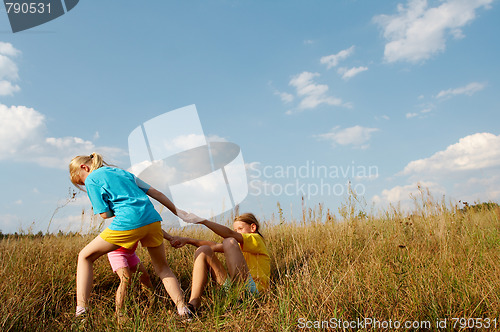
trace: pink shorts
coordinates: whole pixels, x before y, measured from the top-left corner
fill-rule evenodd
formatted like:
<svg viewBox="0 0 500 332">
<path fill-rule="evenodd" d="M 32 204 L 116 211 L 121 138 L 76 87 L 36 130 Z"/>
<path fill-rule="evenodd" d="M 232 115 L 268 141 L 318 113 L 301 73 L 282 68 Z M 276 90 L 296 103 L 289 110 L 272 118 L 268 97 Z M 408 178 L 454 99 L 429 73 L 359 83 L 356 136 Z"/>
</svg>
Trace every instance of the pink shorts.
<svg viewBox="0 0 500 332">
<path fill-rule="evenodd" d="M 140 258 L 136 255 L 135 251 L 121 250 L 125 248 L 121 248 L 118 250 L 112 251 L 107 254 L 110 264 L 112 268 L 113 272 L 115 272 L 121 268 L 129 267 L 130 269 L 136 267 L 140 262 Z"/>
</svg>

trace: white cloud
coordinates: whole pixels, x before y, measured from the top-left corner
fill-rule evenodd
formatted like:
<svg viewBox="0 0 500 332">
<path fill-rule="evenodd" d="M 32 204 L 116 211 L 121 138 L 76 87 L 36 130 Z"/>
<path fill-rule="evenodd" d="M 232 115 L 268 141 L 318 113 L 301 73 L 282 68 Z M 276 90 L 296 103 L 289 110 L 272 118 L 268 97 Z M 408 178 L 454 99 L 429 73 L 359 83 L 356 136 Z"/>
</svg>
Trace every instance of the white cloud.
<svg viewBox="0 0 500 332">
<path fill-rule="evenodd" d="M 458 143 L 448 146 L 444 151 L 440 151 L 428 158 L 416 160 L 409 163 L 404 169 L 402 174 L 407 175 L 426 173 L 427 174 L 435 172 L 451 172 L 469 170 L 478 170 L 496 166 L 500 166 L 500 137 L 490 133 L 477 133 L 460 139 Z"/>
<path fill-rule="evenodd" d="M 339 68 L 337 72 L 341 75 L 342 75 L 342 79 L 346 80 L 347 79 L 351 78 L 364 71 L 368 70 L 368 67 L 365 67 L 362 66 L 358 67 L 354 67 L 349 69 L 345 67 Z"/>
<path fill-rule="evenodd" d="M 86 141 L 80 138 L 76 137 L 69 137 L 59 138 L 49 137 L 45 139 L 46 146 L 54 148 L 60 150 L 68 149 L 76 145 L 80 146 L 86 150 L 94 148 L 94 144 L 90 141 Z"/>
<path fill-rule="evenodd" d="M 42 136 L 45 127 L 44 125 L 45 117 L 34 109 L 23 106 L 14 106 L 8 107 L 0 103 L 0 160 L 13 156 L 18 150 L 38 141 Z"/>
<path fill-rule="evenodd" d="M 316 135 L 314 136 L 318 139 L 331 141 L 332 145 L 351 145 L 358 146 L 362 148 L 369 147 L 365 143 L 369 141 L 373 133 L 379 130 L 378 128 L 368 128 L 357 125 L 349 128 L 342 129 L 338 126 L 334 127 L 330 132 L 324 134 Z"/>
<path fill-rule="evenodd" d="M 280 98 L 285 104 L 290 103 L 294 100 L 294 95 L 286 92 L 282 92 L 273 87 L 273 86 L 272 82 L 269 82 L 268 84 L 273 91 L 274 95 L 278 95 Z"/>
<path fill-rule="evenodd" d="M 0 96 L 14 95 L 13 93 L 20 91 L 20 87 L 12 82 L 19 79 L 18 68 L 14 61 L 10 58 L 16 56 L 21 53 L 16 49 L 9 43 L 0 42 Z"/>
<path fill-rule="evenodd" d="M 67 137 L 59 138 L 46 136 L 45 116 L 32 108 L 24 106 L 7 106 L 0 103 L 0 160 L 10 160 L 36 163 L 45 167 L 66 169 L 69 162 L 74 156 L 98 151 L 104 155 L 111 158 L 126 155 L 123 150 L 111 147 L 96 147 L 91 141 L 87 141 L 77 137 Z M 10 81 L 19 79 L 17 66 L 10 57 L 14 57 L 22 53 L 9 43 L 0 42 L 0 95 L 10 95 L 20 90 L 19 85 L 14 85 Z"/>
<path fill-rule="evenodd" d="M 437 98 L 441 98 L 458 95 L 462 95 L 464 94 L 470 96 L 477 92 L 482 90 L 485 88 L 485 84 L 480 83 L 476 82 L 473 82 L 465 86 L 453 89 L 444 90 L 440 91 L 436 97 Z"/>
<path fill-rule="evenodd" d="M 328 95 L 329 87 L 325 84 L 319 84 L 314 80 L 321 74 L 305 71 L 292 77 L 288 84 L 296 89 L 296 95 L 285 92 L 281 92 L 273 88 L 274 94 L 280 96 L 281 100 L 286 104 L 291 104 L 294 100 L 299 99 L 298 105 L 286 111 L 287 116 L 288 115 L 308 109 L 312 109 L 322 104 L 325 104 L 335 106 L 342 106 L 348 108 L 352 108 L 351 103 L 345 103 L 339 98 Z M 351 76 L 351 73 L 346 74 Z M 358 73 L 354 73 L 353 76 Z"/>
<path fill-rule="evenodd" d="M 342 106 L 342 100 L 338 98 L 326 95 L 329 89 L 327 85 L 314 83 L 314 78 L 320 76 L 320 73 L 303 72 L 293 77 L 288 84 L 296 88 L 297 94 L 298 97 L 302 98 L 298 106 L 299 110 L 310 109 L 314 108 L 321 104 L 325 104 L 337 106 Z"/>
<path fill-rule="evenodd" d="M 13 47 L 13 45 L 9 43 L 4 42 L 0 42 L 0 54 L 8 56 L 14 57 L 20 54 L 21 52 Z"/>
<path fill-rule="evenodd" d="M 424 118 L 428 117 L 435 107 L 433 104 L 428 103 L 424 103 L 417 106 L 420 108 L 421 108 L 421 110 L 417 112 L 410 112 L 406 113 L 406 118 L 408 119 L 417 117 L 421 119 Z"/>
<path fill-rule="evenodd" d="M 441 1 L 439 6 L 429 8 L 426 0 L 409 0 L 406 7 L 399 3 L 397 9 L 398 13 L 394 15 L 381 15 L 374 17 L 374 22 L 380 25 L 383 29 L 383 34 L 388 42 L 385 46 L 384 55 L 385 60 L 389 62 L 404 61 L 415 63 L 428 59 L 434 54 L 445 51 L 446 40 L 449 35 L 455 38 L 464 38 L 462 28 L 476 18 L 476 9 L 483 7 L 488 9 L 493 0 L 451 0 Z"/>
<path fill-rule="evenodd" d="M 10 160 L 36 163 L 45 167 L 66 169 L 69 162 L 74 156 L 98 151 L 106 157 L 115 158 L 126 154 L 123 150 L 111 147 L 97 147 L 90 141 L 82 139 L 78 137 L 65 137 L 61 138 L 51 137 L 46 137 L 45 116 L 32 108 L 21 106 L 14 106 L 8 107 L 0 103 L 0 160 Z"/>
<path fill-rule="evenodd" d="M 327 65 L 327 69 L 337 66 L 340 61 L 346 58 L 351 55 L 354 51 L 355 46 L 354 45 L 349 48 L 344 50 L 342 50 L 336 54 L 325 56 L 324 56 L 320 59 L 320 63 L 322 64 L 326 64 Z"/>
<path fill-rule="evenodd" d="M 275 94 L 280 96 L 281 100 L 285 103 L 290 103 L 294 100 L 294 96 L 293 95 L 289 93 L 276 91 Z"/>
<path fill-rule="evenodd" d="M 103 155 L 106 161 L 110 162 L 110 160 L 125 155 L 124 151 L 118 148 L 108 147 L 97 147 L 93 142 L 77 137 L 66 137 L 60 138 L 48 137 L 43 140 L 30 146 L 28 150 L 18 152 L 21 156 L 17 157 L 23 161 L 34 162 L 45 167 L 53 168 L 66 169 L 72 158 L 78 155 L 85 155 L 96 151 Z"/>
<path fill-rule="evenodd" d="M 204 135 L 194 134 L 189 134 L 187 135 L 180 135 L 170 140 L 163 141 L 163 148 L 167 151 L 179 151 L 188 150 L 194 147 L 198 146 L 202 146 L 206 144 L 206 139 Z"/>
<path fill-rule="evenodd" d="M 208 143 L 209 142 L 228 142 L 228 140 L 227 139 L 217 135 L 210 135 L 206 137 Z"/>
<path fill-rule="evenodd" d="M 413 199 L 417 198 L 420 194 L 418 187 L 428 190 L 433 195 L 442 195 L 445 193 L 445 189 L 437 183 L 429 181 L 422 181 L 420 182 L 414 182 L 408 185 L 396 186 L 390 189 L 386 189 L 382 191 L 381 195 L 377 195 L 373 196 L 372 201 L 377 205 L 385 207 L 390 204 L 396 205 L 399 204 L 401 208 L 406 210 L 411 208 L 414 204 Z"/>
<path fill-rule="evenodd" d="M 482 201 L 494 201 L 500 199 L 500 178 L 499 174 L 500 162 L 500 137 L 490 133 L 478 133 L 461 138 L 458 143 L 449 146 L 444 150 L 436 153 L 430 157 L 410 162 L 398 176 L 406 176 L 411 184 L 394 186 L 394 188 L 383 190 L 380 195 L 373 196 L 373 203 L 382 205 L 400 202 L 405 207 L 411 207 L 410 193 L 416 192 L 417 182 L 424 188 L 428 188 L 431 194 L 437 199 L 446 193 L 447 201 L 455 202 L 459 200 L 471 202 Z"/>
<path fill-rule="evenodd" d="M 0 79 L 15 80 L 19 79 L 18 72 L 18 68 L 14 61 L 8 57 L 0 54 Z"/>
<path fill-rule="evenodd" d="M 66 170 L 71 159 L 78 155 L 86 155 L 96 151 L 103 155 L 106 161 L 113 163 L 112 160 L 126 155 L 126 152 L 118 148 L 102 146 L 98 147 L 93 142 L 77 137 L 69 137 L 57 138 L 49 137 L 35 145 L 31 145 L 27 151 L 20 151 L 17 158 L 22 161 L 34 162 L 45 167 L 62 169 Z"/>
<path fill-rule="evenodd" d="M 20 91 L 20 87 L 18 85 L 14 85 L 10 82 L 9 81 L 1 80 L 0 83 L 0 96 L 14 95 L 12 94 L 19 91 Z"/>
<path fill-rule="evenodd" d="M 468 179 L 465 183 L 460 183 L 456 184 L 454 189 L 458 192 L 463 193 L 460 197 L 461 201 L 473 202 L 479 199 L 478 197 L 486 201 L 496 201 L 500 200 L 500 177 L 496 171 L 495 174 L 484 174 L 483 177 L 472 177 Z"/>
<path fill-rule="evenodd" d="M 379 116 L 374 116 L 375 120 L 379 121 L 382 120 L 386 120 L 386 121 L 390 120 L 390 117 L 386 115 L 383 115 Z"/>
</svg>

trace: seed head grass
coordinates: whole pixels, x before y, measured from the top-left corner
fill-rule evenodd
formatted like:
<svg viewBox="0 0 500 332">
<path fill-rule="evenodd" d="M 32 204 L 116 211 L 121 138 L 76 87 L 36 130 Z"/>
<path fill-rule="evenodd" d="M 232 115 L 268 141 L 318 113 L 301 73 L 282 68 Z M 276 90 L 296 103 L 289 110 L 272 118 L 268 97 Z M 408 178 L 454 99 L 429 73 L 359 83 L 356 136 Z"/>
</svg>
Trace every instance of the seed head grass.
<svg viewBox="0 0 500 332">
<path fill-rule="evenodd" d="M 297 331 L 300 321 L 329 321 L 333 319 L 352 321 L 372 318 L 382 321 L 430 321 L 434 330 L 438 330 L 434 323 L 439 319 L 466 318 L 496 318 L 500 330 L 500 209 L 493 203 L 464 208 L 437 200 L 421 189 L 421 196 L 415 199 L 415 208 L 407 212 L 393 206 L 382 212 L 367 212 L 356 197 L 342 206 L 337 216 L 322 205 L 309 209 L 305 208 L 299 220 L 285 220 L 280 205 L 277 220 L 263 220 L 262 232 L 272 258 L 271 290 L 257 298 L 244 297 L 236 290 L 227 292 L 212 281 L 208 285 L 199 315 L 190 323 L 181 322 L 177 317 L 175 308 L 154 272 L 146 249 L 139 246 L 137 253 L 150 273 L 155 289 L 154 295 L 142 290 L 135 276 L 126 299 L 126 320 L 118 323 L 114 315 L 114 296 L 119 283 L 118 277 L 112 272 L 106 257 L 99 258 L 94 265 L 94 283 L 90 303 L 90 311 L 84 323 L 75 320 L 75 279 L 77 254 L 95 235 L 65 234 L 36 236 L 31 234 L 4 237 L 0 242 L 0 331 L 117 331 Z M 166 259 L 189 297 L 194 246 L 172 249 L 166 241 Z M 172 234 L 219 241 L 219 237 L 199 226 L 168 231 Z M 450 322 L 446 330 L 454 330 Z"/>
</svg>

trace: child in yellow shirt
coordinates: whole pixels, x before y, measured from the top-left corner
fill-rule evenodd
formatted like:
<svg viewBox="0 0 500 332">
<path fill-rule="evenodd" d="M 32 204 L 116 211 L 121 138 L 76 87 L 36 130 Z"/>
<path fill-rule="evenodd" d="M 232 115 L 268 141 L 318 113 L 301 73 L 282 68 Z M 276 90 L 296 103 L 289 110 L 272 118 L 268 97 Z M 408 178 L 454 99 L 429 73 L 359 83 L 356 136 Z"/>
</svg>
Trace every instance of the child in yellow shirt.
<svg viewBox="0 0 500 332">
<path fill-rule="evenodd" d="M 270 273 L 270 256 L 262 236 L 259 231 L 260 225 L 253 213 L 245 213 L 235 218 L 233 225 L 233 230 L 227 227 L 182 211 L 179 215 L 184 221 L 192 223 L 202 224 L 225 239 L 220 243 L 183 237 L 171 237 L 170 242 L 173 247 L 178 248 L 188 244 L 198 247 L 195 253 L 191 294 L 188 306 L 194 312 L 201 304 L 201 295 L 208 281 L 208 271 L 219 285 L 227 284 L 231 281 L 245 283 L 247 290 L 254 295 L 269 289 Z M 214 253 L 223 252 L 226 260 L 227 271 Z"/>
</svg>

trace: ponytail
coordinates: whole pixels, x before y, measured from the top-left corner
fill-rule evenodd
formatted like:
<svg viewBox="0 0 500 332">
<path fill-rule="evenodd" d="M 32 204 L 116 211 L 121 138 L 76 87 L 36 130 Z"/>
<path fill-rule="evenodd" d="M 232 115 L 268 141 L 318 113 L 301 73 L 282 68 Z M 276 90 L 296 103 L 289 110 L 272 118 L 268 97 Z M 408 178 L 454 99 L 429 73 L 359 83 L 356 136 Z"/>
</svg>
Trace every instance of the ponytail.
<svg viewBox="0 0 500 332">
<path fill-rule="evenodd" d="M 110 166 L 103 159 L 103 157 L 98 153 L 94 152 L 90 155 L 80 156 L 74 157 L 71 161 L 69 165 L 70 179 L 71 181 L 77 188 L 82 189 L 82 185 L 80 182 L 80 165 L 87 165 L 91 172 L 103 166 Z"/>
<path fill-rule="evenodd" d="M 94 152 L 89 156 L 91 163 L 91 165 L 89 165 L 90 169 L 90 172 L 99 168 L 105 165 L 109 165 L 105 162 L 104 163 L 103 157 L 98 153 Z"/>
</svg>

